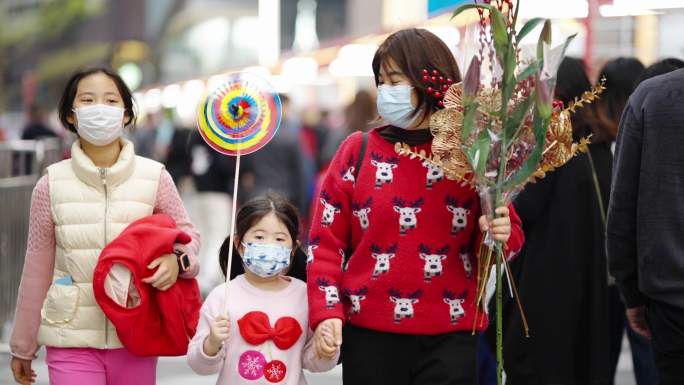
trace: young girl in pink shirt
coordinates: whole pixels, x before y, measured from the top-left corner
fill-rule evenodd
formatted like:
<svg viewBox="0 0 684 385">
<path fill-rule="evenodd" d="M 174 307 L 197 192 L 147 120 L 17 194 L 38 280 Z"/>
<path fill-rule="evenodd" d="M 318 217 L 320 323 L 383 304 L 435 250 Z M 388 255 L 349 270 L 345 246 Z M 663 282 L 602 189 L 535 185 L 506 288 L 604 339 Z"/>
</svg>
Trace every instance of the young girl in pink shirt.
<svg viewBox="0 0 684 385">
<path fill-rule="evenodd" d="M 285 199 L 277 196 L 256 197 L 242 206 L 236 217 L 235 258 L 241 258 L 245 272 L 226 284 L 220 285 L 211 292 L 202 307 L 197 333 L 191 342 L 188 353 L 188 363 L 195 372 L 202 375 L 220 373 L 217 384 L 267 384 L 272 383 L 292 385 L 307 384 L 302 369 L 318 372 L 331 370 L 337 363 L 337 356 L 328 359 L 316 357 L 312 333 L 308 321 L 307 287 L 304 282 L 286 275 L 295 255 L 301 253 L 298 240 L 299 218 L 297 209 Z M 220 264 L 225 276 L 231 238 L 226 238 L 220 252 Z M 332 330 L 327 330 L 325 335 L 332 339 Z M 228 307 L 227 315 L 224 309 L 226 300 Z"/>
</svg>

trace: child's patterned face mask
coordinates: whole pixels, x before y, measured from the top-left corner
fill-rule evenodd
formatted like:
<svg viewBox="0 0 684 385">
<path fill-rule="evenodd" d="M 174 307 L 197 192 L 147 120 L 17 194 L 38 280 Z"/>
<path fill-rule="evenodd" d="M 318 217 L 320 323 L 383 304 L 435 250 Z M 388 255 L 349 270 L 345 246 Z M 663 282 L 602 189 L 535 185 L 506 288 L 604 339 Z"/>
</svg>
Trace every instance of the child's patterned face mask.
<svg viewBox="0 0 684 385">
<path fill-rule="evenodd" d="M 290 257 L 292 249 L 284 246 L 272 244 L 264 244 L 248 242 L 242 244 L 244 248 L 244 252 L 242 257 L 245 267 L 255 274 L 263 278 L 268 278 L 277 275 L 290 266 Z"/>
</svg>

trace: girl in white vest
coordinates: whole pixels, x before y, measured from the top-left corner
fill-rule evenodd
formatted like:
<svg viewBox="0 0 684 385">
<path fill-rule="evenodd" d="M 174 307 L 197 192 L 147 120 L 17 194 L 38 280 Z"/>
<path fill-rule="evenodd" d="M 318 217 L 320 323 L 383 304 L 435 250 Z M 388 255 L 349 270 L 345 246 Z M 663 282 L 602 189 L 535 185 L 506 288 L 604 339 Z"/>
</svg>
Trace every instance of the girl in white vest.
<svg viewBox="0 0 684 385">
<path fill-rule="evenodd" d="M 179 228 L 192 236 L 193 240 L 189 245 L 177 245 L 175 253 L 161 256 L 147 267 L 157 271 L 145 282 L 160 290 L 168 290 L 178 278 L 188 279 L 197 275 L 199 268 L 195 257 L 199 248 L 199 235 L 191 223 L 171 177 L 160 163 L 135 155 L 133 144 L 122 137 L 124 127 L 136 121 L 131 92 L 119 76 L 107 69 L 98 68 L 76 73 L 69 81 L 60 102 L 59 113 L 62 124 L 79 136 L 71 148 L 71 158 L 50 166 L 33 190 L 27 251 L 17 303 L 15 325 L 11 340 L 12 361 L 11 366 L 17 383 L 29 385 L 37 377 L 30 365 L 41 345 L 45 345 L 50 381 L 53 385 L 87 384 L 92 385 L 155 384 L 157 357 L 135 357 L 121 345 L 114 328 L 95 301 L 92 285 L 93 273 L 101 250 L 131 222 L 154 213 L 166 213 L 175 219 Z"/>
</svg>

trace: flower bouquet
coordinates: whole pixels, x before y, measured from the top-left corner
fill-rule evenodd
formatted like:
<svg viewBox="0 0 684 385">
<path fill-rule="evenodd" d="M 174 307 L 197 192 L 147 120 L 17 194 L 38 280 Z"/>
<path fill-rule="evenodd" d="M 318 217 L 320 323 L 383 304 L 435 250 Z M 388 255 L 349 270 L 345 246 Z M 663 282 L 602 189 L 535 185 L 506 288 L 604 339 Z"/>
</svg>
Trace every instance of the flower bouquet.
<svg viewBox="0 0 684 385">
<path fill-rule="evenodd" d="M 432 114 L 430 128 L 433 135 L 432 155 L 428 156 L 424 151 L 414 152 L 407 144 L 397 143 L 395 150 L 399 154 L 429 161 L 442 168 L 446 178 L 474 187 L 480 196 L 483 215 L 492 218 L 496 207 L 507 206 L 526 184 L 563 165 L 580 151 L 586 151 L 589 138 L 582 138 L 579 143 L 573 142 L 571 116 L 575 109 L 594 100 L 603 89 L 601 83 L 566 108 L 562 103 L 553 101 L 556 73 L 568 45 L 574 36 L 570 37 L 558 47 L 551 48 L 551 21 L 538 18 L 531 19 L 516 31 L 518 4 L 510 0 L 486 0 L 482 3 L 462 5 L 453 13 L 454 17 L 469 9 L 476 8 L 480 16 L 479 51 L 472 59 L 463 81 L 448 87 L 440 105 L 444 108 Z M 492 265 L 496 265 L 496 296 L 498 383 L 502 383 L 503 362 L 502 345 L 502 268 L 507 270 L 503 244 L 493 241 L 486 233 L 480 248 L 476 305 L 483 315 L 486 311 L 485 292 Z M 541 23 L 543 28 L 538 40 L 534 57 L 522 59 L 518 43 Z M 516 291 L 509 272 L 508 278 L 512 291 Z M 475 323 L 483 321 L 484 317 L 476 317 Z M 529 330 L 523 316 L 526 335 Z"/>
</svg>

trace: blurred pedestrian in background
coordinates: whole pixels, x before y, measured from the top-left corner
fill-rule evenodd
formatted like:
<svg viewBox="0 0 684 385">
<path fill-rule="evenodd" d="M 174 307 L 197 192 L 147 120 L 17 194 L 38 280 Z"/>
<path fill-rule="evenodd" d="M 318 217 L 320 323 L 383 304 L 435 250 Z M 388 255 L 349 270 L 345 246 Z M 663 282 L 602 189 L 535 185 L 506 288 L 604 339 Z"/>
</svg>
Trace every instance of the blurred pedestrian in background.
<svg viewBox="0 0 684 385">
<path fill-rule="evenodd" d="M 661 383 L 667 385 L 684 384 L 684 306 L 683 255 L 684 245 L 681 233 L 684 224 L 682 220 L 682 169 L 684 162 L 682 147 L 684 140 L 684 110 L 683 105 L 684 69 L 680 69 L 642 82 L 631 96 L 622 115 L 615 156 L 613 185 L 608 218 L 607 246 L 610 262 L 610 271 L 614 275 L 626 308 L 626 318 L 632 330 L 644 337 L 651 337 L 653 352 Z"/>
<path fill-rule="evenodd" d="M 312 164 L 314 160 L 306 156 L 302 148 L 302 125 L 288 96 L 282 94 L 283 115 L 281 124 L 277 134 L 262 151 L 243 156 L 242 160 L 244 169 L 244 187 L 246 194 L 242 199 L 247 200 L 260 195 L 266 195 L 270 192 L 278 193 L 293 203 L 304 217 L 308 211 L 308 205 L 313 176 L 307 171 L 312 169 Z"/>
<path fill-rule="evenodd" d="M 638 82 L 639 84 L 645 80 L 649 79 L 653 77 L 668 73 L 684 67 L 684 61 L 676 58 L 667 58 L 659 61 L 650 65 L 644 70 L 639 78 Z"/>
<path fill-rule="evenodd" d="M 615 150 L 615 141 L 618 131 L 620 120 L 628 100 L 643 75 L 644 66 L 638 59 L 626 57 L 628 58 L 617 58 L 607 62 L 601 70 L 598 79 L 605 78 L 606 89 L 595 104 L 598 119 L 597 123 L 603 133 L 607 133 L 607 138 L 601 137 L 595 138 L 591 141 L 608 139 L 611 146 L 611 157 Z M 608 298 L 610 329 L 610 378 L 614 379 L 622 347 L 623 337 L 625 330 L 630 344 L 635 377 L 638 385 L 653 385 L 658 384 L 657 373 L 653 359 L 653 355 L 649 340 L 635 333 L 625 318 L 625 306 L 613 279 L 611 279 L 609 287 Z"/>
<path fill-rule="evenodd" d="M 56 138 L 58 135 L 47 125 L 46 118 L 46 112 L 40 105 L 33 105 L 29 108 L 28 115 L 28 120 L 26 126 L 23 128 L 21 138 L 23 140 L 33 140 L 45 138 Z"/>
<path fill-rule="evenodd" d="M 199 257 L 202 268 L 198 279 L 202 292 L 205 294 L 225 280 L 219 268 L 217 255 L 226 236 L 230 231 L 230 223 L 232 216 L 232 195 L 235 172 L 236 158 L 218 153 L 208 146 L 196 130 L 191 136 L 189 150 L 191 162 L 190 170 L 194 184 L 195 193 L 190 200 L 192 209 L 190 215 L 202 236 L 203 245 L 200 251 Z"/>
<path fill-rule="evenodd" d="M 520 254 L 511 264 L 512 275 L 519 286 L 519 295 L 529 322 L 531 338 L 525 338 L 522 320 L 514 299 L 506 296 L 504 310 L 505 333 L 504 338 L 505 367 L 508 385 L 538 385 L 557 384 L 568 385 L 611 385 L 609 370 L 607 267 L 604 244 L 605 226 L 603 208 L 607 207 L 610 181 L 611 154 L 610 150 L 611 134 L 603 131 L 594 123 L 592 109 L 591 104 L 572 115 L 573 135 L 575 140 L 592 135 L 594 139 L 587 154 L 579 154 L 562 167 L 533 184 L 528 184 L 513 203 L 522 220 L 526 242 Z M 559 66 L 555 97 L 567 106 L 592 87 L 581 59 L 567 57 Z"/>
<path fill-rule="evenodd" d="M 371 92 L 367 90 L 361 90 L 356 93 L 354 100 L 345 108 L 344 113 L 345 120 L 343 126 L 339 129 L 331 132 L 327 135 L 326 142 L 321 151 L 321 166 L 316 176 L 314 184 L 313 197 L 319 196 L 321 186 L 328 170 L 330 162 L 339 148 L 341 144 L 348 136 L 357 131 L 367 132 L 375 125 L 379 124 L 375 98 Z M 310 212 L 313 213 L 317 202 L 312 199 Z"/>
<path fill-rule="evenodd" d="M 344 110 L 344 114 L 345 120 L 341 130 L 334 131 L 330 132 L 322 151 L 322 169 L 326 169 L 328 164 L 344 139 L 354 132 L 359 131 L 367 132 L 372 127 L 378 124 L 378 115 L 377 115 L 375 98 L 370 91 L 365 89 L 357 92 L 353 100 Z"/>
</svg>

